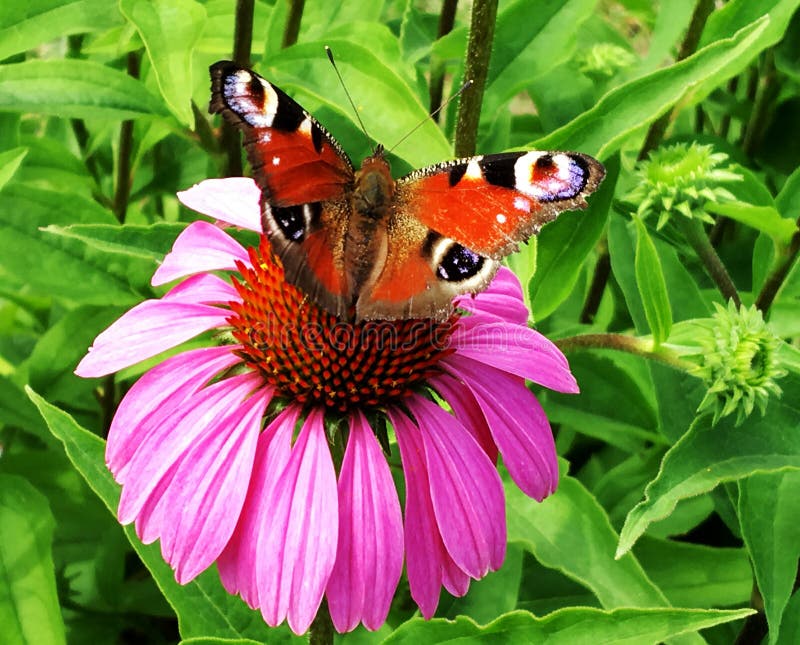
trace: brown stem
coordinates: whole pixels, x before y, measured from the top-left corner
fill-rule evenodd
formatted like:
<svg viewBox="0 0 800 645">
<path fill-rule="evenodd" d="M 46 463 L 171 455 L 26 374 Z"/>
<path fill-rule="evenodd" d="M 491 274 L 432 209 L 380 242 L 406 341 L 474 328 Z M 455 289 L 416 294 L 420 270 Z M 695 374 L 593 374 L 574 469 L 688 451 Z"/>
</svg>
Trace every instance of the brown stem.
<svg viewBox="0 0 800 645">
<path fill-rule="evenodd" d="M 784 282 L 797 259 L 800 254 L 800 229 L 793 236 L 791 240 L 788 248 L 773 270 L 768 276 L 755 302 L 756 307 L 765 314 L 768 312 L 777 294 Z M 798 219 L 798 227 L 800 228 L 800 219 Z"/>
<path fill-rule="evenodd" d="M 285 26 L 282 42 L 282 48 L 288 47 L 296 43 L 298 38 L 304 7 L 304 0 L 289 0 L 289 14 Z"/>
<path fill-rule="evenodd" d="M 326 601 L 324 599 L 314 620 L 311 625 L 309 633 L 309 645 L 331 645 L 334 641 L 334 631 Z"/>
<path fill-rule="evenodd" d="M 429 95 L 430 99 L 429 108 L 431 114 L 435 114 L 434 118 L 438 121 L 440 117 L 437 111 L 441 105 L 442 101 L 445 72 L 445 63 L 436 56 L 431 62 Z M 444 0 L 439 18 L 437 33 L 437 40 L 449 33 L 453 29 L 458 1 L 459 0 Z"/>
<path fill-rule="evenodd" d="M 770 114 L 774 107 L 777 96 L 780 89 L 780 84 L 777 80 L 773 53 L 770 49 L 765 55 L 765 60 L 759 75 L 760 81 L 756 90 L 752 112 L 746 127 L 742 145 L 743 151 L 748 157 L 752 157 L 754 153 L 758 148 L 764 133 L 770 122 Z"/>
<path fill-rule="evenodd" d="M 700 221 L 683 217 L 677 217 L 677 223 L 686 239 L 695 251 L 726 301 L 732 299 L 737 308 L 742 304 L 737 290 L 725 267 L 711 243 Z"/>
<path fill-rule="evenodd" d="M 472 8 L 470 31 L 465 64 L 465 80 L 472 80 L 472 87 L 461 95 L 455 137 L 455 153 L 457 157 L 466 157 L 474 154 L 476 145 L 481 106 L 487 77 L 497 11 L 498 0 L 475 0 Z"/>
<path fill-rule="evenodd" d="M 124 223 L 132 184 L 132 170 L 133 132 L 134 124 L 133 120 L 126 120 L 121 123 L 119 140 L 116 185 L 113 203 L 113 211 L 120 223 Z M 134 78 L 138 78 L 140 73 L 140 65 L 139 52 L 129 52 L 127 56 L 127 73 Z"/>
<path fill-rule="evenodd" d="M 726 111 L 721 120 L 720 125 L 719 135 L 722 139 L 727 138 L 729 132 L 732 116 L 730 111 Z M 735 97 L 738 88 L 739 80 L 738 76 L 731 79 L 730 80 L 727 85 L 727 90 L 731 97 Z"/>
<path fill-rule="evenodd" d="M 101 399 L 100 400 L 102 411 L 102 420 L 103 436 L 107 437 L 116 408 L 117 404 L 117 390 L 114 373 L 104 377 Z"/>
<path fill-rule="evenodd" d="M 254 0 L 237 0 L 235 14 L 235 21 L 233 51 L 232 55 L 234 62 L 241 66 L 250 67 L 254 6 Z M 225 151 L 226 163 L 224 174 L 228 176 L 239 176 L 243 175 L 242 151 L 239 131 L 227 121 L 223 121 L 220 134 L 220 147 Z"/>
<path fill-rule="evenodd" d="M 707 19 L 714 9 L 714 0 L 698 0 L 686 34 L 680 48 L 676 61 L 683 60 L 695 52 Z M 649 153 L 660 145 L 676 111 L 673 107 L 655 121 L 654 121 L 649 128 L 643 145 L 638 156 L 639 161 L 646 159 Z"/>
<path fill-rule="evenodd" d="M 613 333 L 605 333 L 601 334 L 585 334 L 562 338 L 554 341 L 562 352 L 567 353 L 584 349 L 608 349 L 621 351 L 659 362 L 674 368 L 688 372 L 694 367 L 693 363 L 681 359 L 678 355 L 662 346 L 656 351 L 651 350 L 651 344 L 635 337 Z"/>
<path fill-rule="evenodd" d="M 611 272 L 611 265 L 610 256 L 606 245 L 604 243 L 595 266 L 592 281 L 579 319 L 581 323 L 588 324 L 592 323 L 597 312 Z"/>
</svg>

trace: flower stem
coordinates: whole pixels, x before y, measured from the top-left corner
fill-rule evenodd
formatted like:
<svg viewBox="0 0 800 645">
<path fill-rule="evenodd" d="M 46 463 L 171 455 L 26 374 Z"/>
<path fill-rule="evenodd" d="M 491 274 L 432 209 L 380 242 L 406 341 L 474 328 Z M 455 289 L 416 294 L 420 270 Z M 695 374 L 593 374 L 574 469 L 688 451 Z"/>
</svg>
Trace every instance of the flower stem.
<svg viewBox="0 0 800 645">
<path fill-rule="evenodd" d="M 755 306 L 765 314 L 767 313 L 773 302 L 779 290 L 800 254 L 800 230 L 794 233 L 788 248 L 773 270 L 768 276 L 762 288 L 755 301 Z M 797 220 L 798 228 L 800 229 L 800 219 Z"/>
<path fill-rule="evenodd" d="M 684 39 L 680 47 L 676 62 L 685 59 L 695 52 L 708 17 L 714 11 L 714 0 L 698 0 Z M 651 124 L 637 159 L 640 161 L 646 159 L 648 154 L 660 144 L 676 111 L 673 107 Z"/>
<path fill-rule="evenodd" d="M 120 130 L 118 152 L 116 184 L 113 205 L 113 211 L 119 222 L 124 224 L 132 183 L 132 176 L 131 159 L 133 148 L 133 132 L 134 124 L 133 120 L 124 120 L 121 125 Z M 127 56 L 127 73 L 134 78 L 139 78 L 139 52 L 129 52 Z"/>
<path fill-rule="evenodd" d="M 579 318 L 580 322 L 586 324 L 591 324 L 597 312 L 611 272 L 611 266 L 610 255 L 607 247 L 604 242 L 595 266 L 591 284 Z"/>
<path fill-rule="evenodd" d="M 329 611 L 327 606 L 327 602 L 324 599 L 311 625 L 309 633 L 309 645 L 331 645 L 334 641 L 334 630 Z"/>
<path fill-rule="evenodd" d="M 609 333 L 602 334 L 586 334 L 567 337 L 554 341 L 557 346 L 565 353 L 585 349 L 610 349 L 630 353 L 645 358 L 656 361 L 674 368 L 687 372 L 694 367 L 693 363 L 683 360 L 674 352 L 663 345 L 659 346 L 658 350 L 654 352 L 652 342 L 623 334 Z"/>
<path fill-rule="evenodd" d="M 770 121 L 770 113 L 775 107 L 775 101 L 782 85 L 778 82 L 774 61 L 774 56 L 772 50 L 768 50 L 765 54 L 765 58 L 758 75 L 759 80 L 755 94 L 752 112 L 746 127 L 742 146 L 743 152 L 751 158 L 760 145 L 764 133 Z"/>
<path fill-rule="evenodd" d="M 429 110 L 431 114 L 435 113 L 441 105 L 443 93 L 445 66 L 444 62 L 436 56 L 431 62 L 429 97 L 430 97 Z M 442 9 L 439 18 L 437 34 L 437 40 L 452 31 L 454 24 L 458 0 L 443 0 Z M 434 119 L 439 120 L 439 116 L 437 113 Z"/>
<path fill-rule="evenodd" d="M 298 38 L 304 7 L 304 0 L 289 0 L 289 14 L 285 25 L 281 47 L 284 48 L 288 47 L 296 43 Z"/>
<path fill-rule="evenodd" d="M 233 59 L 236 64 L 246 67 L 250 66 L 254 5 L 254 0 L 237 0 L 235 14 L 235 21 L 233 51 Z M 241 154 L 240 134 L 228 121 L 223 121 L 220 136 L 221 147 L 225 151 L 226 161 L 225 176 L 241 176 L 243 172 Z"/>
<path fill-rule="evenodd" d="M 738 308 L 742 303 L 736 288 L 725 267 L 711 243 L 702 225 L 698 220 L 679 217 L 675 219 L 686 239 L 695 251 L 726 301 L 731 299 Z"/>
<path fill-rule="evenodd" d="M 458 158 L 473 155 L 475 151 L 481 107 L 489 65 L 497 11 L 498 0 L 475 0 L 472 8 L 470 31 L 465 64 L 465 79 L 473 82 L 472 87 L 461 95 L 455 137 L 455 153 Z"/>
</svg>

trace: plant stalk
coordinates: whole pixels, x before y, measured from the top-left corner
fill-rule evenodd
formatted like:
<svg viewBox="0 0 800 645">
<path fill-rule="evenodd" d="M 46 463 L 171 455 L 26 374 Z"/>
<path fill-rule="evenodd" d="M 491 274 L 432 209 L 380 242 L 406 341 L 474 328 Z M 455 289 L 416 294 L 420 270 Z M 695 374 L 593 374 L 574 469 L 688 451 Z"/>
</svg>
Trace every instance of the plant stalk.
<svg viewBox="0 0 800 645">
<path fill-rule="evenodd" d="M 710 241 L 700 221 L 679 216 L 676 220 L 680 229 L 689 243 L 703 263 L 708 273 L 718 288 L 726 302 L 732 299 L 737 308 L 741 306 L 741 300 L 737 290 L 724 265 Z"/>
<path fill-rule="evenodd" d="M 608 349 L 622 351 L 664 364 L 677 369 L 688 372 L 693 368 L 694 364 L 681 358 L 674 352 L 661 345 L 657 351 L 652 350 L 652 343 L 632 336 L 614 333 L 602 333 L 600 334 L 585 334 L 562 338 L 554 341 L 556 345 L 562 352 L 567 353 L 584 349 Z"/>
</svg>

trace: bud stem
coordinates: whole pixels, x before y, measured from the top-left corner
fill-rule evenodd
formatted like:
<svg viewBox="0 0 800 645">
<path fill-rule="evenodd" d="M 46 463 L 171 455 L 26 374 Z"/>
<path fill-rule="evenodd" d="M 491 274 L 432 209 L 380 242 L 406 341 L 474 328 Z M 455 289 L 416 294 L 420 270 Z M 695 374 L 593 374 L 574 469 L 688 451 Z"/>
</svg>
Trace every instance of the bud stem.
<svg viewBox="0 0 800 645">
<path fill-rule="evenodd" d="M 725 267 L 709 239 L 702 225 L 698 220 L 678 217 L 675 220 L 686 239 L 695 251 L 726 301 L 732 299 L 737 308 L 742 304 L 737 290 Z"/>
<path fill-rule="evenodd" d="M 682 371 L 689 372 L 694 368 L 694 363 L 681 359 L 679 355 L 664 345 L 660 345 L 658 350 L 654 350 L 652 341 L 622 334 L 609 333 L 607 334 L 585 334 L 568 337 L 553 341 L 564 353 L 582 349 L 610 349 L 629 353 L 656 361 Z"/>
</svg>

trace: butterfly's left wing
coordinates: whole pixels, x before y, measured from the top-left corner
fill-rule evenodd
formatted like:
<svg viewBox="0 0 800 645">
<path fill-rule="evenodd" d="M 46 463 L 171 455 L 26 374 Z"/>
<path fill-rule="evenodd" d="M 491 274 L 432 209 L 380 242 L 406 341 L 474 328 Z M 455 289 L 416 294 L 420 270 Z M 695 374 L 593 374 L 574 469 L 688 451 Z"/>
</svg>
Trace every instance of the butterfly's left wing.
<svg viewBox="0 0 800 645">
<path fill-rule="evenodd" d="M 586 207 L 586 196 L 595 191 L 605 174 L 602 164 L 590 156 L 572 152 L 527 151 L 475 157 L 446 162 L 418 170 L 397 181 L 394 195 L 393 216 L 388 230 L 387 257 L 383 269 L 358 300 L 358 314 L 364 318 L 447 317 L 454 296 L 482 291 L 494 276 L 501 260 L 563 211 Z"/>
</svg>

